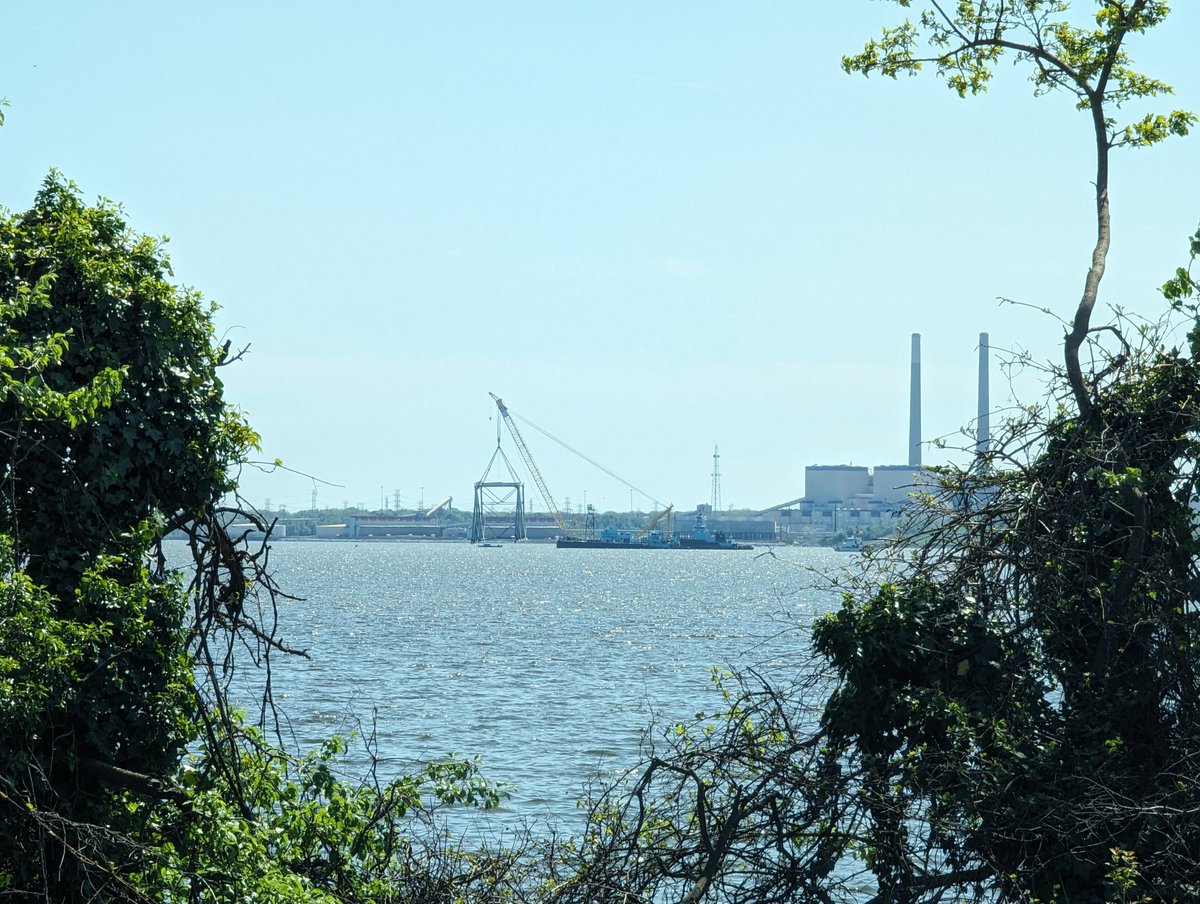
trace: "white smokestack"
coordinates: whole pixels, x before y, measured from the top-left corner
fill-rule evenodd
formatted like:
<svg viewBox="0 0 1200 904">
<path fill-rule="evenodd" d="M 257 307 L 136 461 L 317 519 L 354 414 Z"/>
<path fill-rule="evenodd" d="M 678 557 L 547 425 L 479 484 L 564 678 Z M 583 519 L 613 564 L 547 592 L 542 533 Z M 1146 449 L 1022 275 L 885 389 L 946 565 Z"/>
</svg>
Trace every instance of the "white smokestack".
<svg viewBox="0 0 1200 904">
<path fill-rule="evenodd" d="M 909 465 L 918 468 L 921 464 L 921 411 L 920 334 L 914 333 L 912 337 L 911 368 L 910 397 L 909 456 Z"/>
<path fill-rule="evenodd" d="M 977 439 L 976 452 L 981 455 L 988 453 L 990 441 L 990 411 L 989 388 L 989 337 L 986 332 L 979 335 L 978 390 Z"/>
</svg>

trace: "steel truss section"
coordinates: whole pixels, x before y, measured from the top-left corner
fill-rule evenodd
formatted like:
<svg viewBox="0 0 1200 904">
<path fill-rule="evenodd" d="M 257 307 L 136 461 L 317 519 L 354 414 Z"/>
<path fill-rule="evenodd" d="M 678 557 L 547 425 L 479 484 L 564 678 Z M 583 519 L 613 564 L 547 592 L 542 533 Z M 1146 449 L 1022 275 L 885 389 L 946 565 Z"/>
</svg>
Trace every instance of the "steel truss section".
<svg viewBox="0 0 1200 904">
<path fill-rule="evenodd" d="M 519 482 L 493 482 L 481 481 L 474 484 L 474 507 L 470 539 L 474 543 L 495 539 L 526 540 L 525 510 L 523 484 Z"/>
</svg>

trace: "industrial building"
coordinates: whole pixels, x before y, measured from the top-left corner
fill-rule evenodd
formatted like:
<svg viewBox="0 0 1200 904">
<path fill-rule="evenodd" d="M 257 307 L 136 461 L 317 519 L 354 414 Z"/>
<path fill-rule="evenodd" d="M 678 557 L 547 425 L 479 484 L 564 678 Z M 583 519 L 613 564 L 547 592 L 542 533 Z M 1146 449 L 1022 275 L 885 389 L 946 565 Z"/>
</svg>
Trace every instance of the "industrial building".
<svg viewBox="0 0 1200 904">
<path fill-rule="evenodd" d="M 922 466 L 920 333 L 911 336 L 908 460 L 906 464 L 879 464 L 872 467 L 848 464 L 828 465 L 815 464 L 805 467 L 805 495 L 746 517 L 735 518 L 720 512 L 720 475 L 718 450 L 714 448 L 712 503 L 697 506 L 696 511 L 706 514 L 710 528 L 736 541 L 761 543 L 797 541 L 807 536 L 827 536 L 842 533 L 888 533 L 915 495 L 933 488 L 931 473 Z M 521 482 L 512 474 L 508 481 L 490 482 L 486 479 L 476 484 L 475 522 L 471 539 L 500 538 L 548 539 L 564 532 L 561 515 L 535 525 L 525 517 Z M 988 334 L 979 334 L 979 386 L 977 432 L 977 449 L 987 450 L 989 423 L 988 375 Z M 530 454 L 501 399 L 492 395 L 544 497 L 548 494 Z M 675 514 L 677 524 L 687 520 L 690 514 L 682 511 Z M 498 431 L 496 455 L 500 457 Z"/>
<path fill-rule="evenodd" d="M 734 517 L 720 511 L 720 475 L 718 450 L 714 448 L 712 503 L 699 505 L 691 512 L 675 512 L 676 529 L 701 511 L 711 528 L 736 541 L 761 543 L 782 542 L 847 533 L 888 534 L 914 495 L 933 488 L 932 477 L 921 461 L 921 363 L 920 334 L 912 335 L 907 463 L 869 466 L 846 464 L 806 466 L 804 495 L 748 516 Z M 471 523 L 445 523 L 432 518 L 444 507 L 450 507 L 450 498 L 429 511 L 409 515 L 389 514 L 361 515 L 348 518 L 345 524 L 317 526 L 317 537 L 368 538 L 515 539 L 552 539 L 565 533 L 564 518 L 558 511 L 537 515 L 525 512 L 524 487 L 501 450 L 498 422 L 496 450 L 482 480 L 475 484 L 474 516 Z M 979 391 L 976 427 L 977 451 L 986 451 L 989 443 L 988 334 L 979 334 Z M 543 496 L 550 497 L 523 440 L 502 400 L 493 395 L 502 417 Z M 488 479 L 496 464 L 502 464 L 507 479 Z"/>
<path fill-rule="evenodd" d="M 921 367 L 920 334 L 912 334 L 909 413 L 908 464 L 882 464 L 872 467 L 849 465 L 810 465 L 805 468 L 805 496 L 756 513 L 775 520 L 780 540 L 807 534 L 830 534 L 861 531 L 868 532 L 887 531 L 890 521 L 900 515 L 913 496 L 932 487 L 932 477 L 921 463 Z M 977 451 L 986 451 L 988 446 L 990 408 L 988 374 L 988 333 L 981 333 L 979 339 L 979 388 L 976 433 Z"/>
</svg>

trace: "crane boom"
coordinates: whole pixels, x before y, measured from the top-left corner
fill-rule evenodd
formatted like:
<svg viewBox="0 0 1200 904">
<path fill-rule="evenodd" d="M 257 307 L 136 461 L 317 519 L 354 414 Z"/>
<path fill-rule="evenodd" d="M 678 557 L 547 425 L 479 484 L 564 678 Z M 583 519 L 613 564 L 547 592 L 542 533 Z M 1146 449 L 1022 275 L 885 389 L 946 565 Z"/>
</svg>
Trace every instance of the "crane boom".
<svg viewBox="0 0 1200 904">
<path fill-rule="evenodd" d="M 667 507 L 653 516 L 651 520 L 640 530 L 635 535 L 636 538 L 641 538 L 648 534 L 665 517 L 667 517 L 667 524 L 666 533 L 669 539 L 672 532 L 672 520 L 670 516 L 673 510 L 673 505 Z"/>
<path fill-rule="evenodd" d="M 489 391 L 489 395 L 493 398 L 504 421 L 526 465 L 538 488 L 549 511 L 564 536 L 567 532 L 564 521 L 516 425 L 502 399 Z"/>
</svg>

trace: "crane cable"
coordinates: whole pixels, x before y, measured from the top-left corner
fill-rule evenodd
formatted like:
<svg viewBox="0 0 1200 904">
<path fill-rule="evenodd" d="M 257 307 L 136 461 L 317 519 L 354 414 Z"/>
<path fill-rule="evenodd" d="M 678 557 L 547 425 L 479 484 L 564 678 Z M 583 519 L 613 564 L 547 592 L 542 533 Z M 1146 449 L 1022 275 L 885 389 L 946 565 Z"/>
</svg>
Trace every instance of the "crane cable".
<svg viewBox="0 0 1200 904">
<path fill-rule="evenodd" d="M 617 480 L 628 488 L 638 493 L 659 507 L 664 506 L 657 497 L 637 486 L 573 447 L 508 407 L 508 414 L 530 427 L 603 472 Z"/>
</svg>

